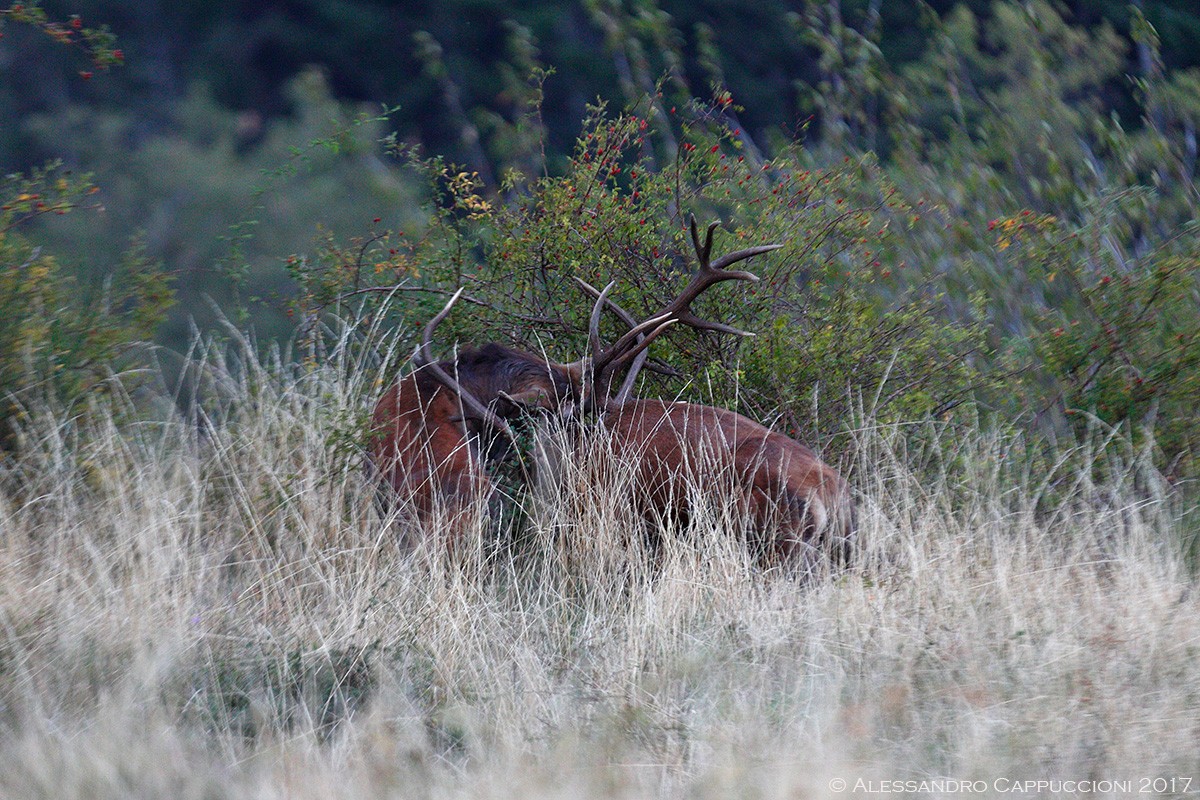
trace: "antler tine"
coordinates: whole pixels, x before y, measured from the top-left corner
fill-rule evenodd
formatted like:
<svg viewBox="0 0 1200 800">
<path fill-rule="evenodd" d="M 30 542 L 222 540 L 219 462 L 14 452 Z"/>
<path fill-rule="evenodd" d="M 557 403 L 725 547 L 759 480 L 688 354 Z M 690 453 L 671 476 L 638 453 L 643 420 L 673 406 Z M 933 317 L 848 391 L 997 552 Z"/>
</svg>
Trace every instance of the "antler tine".
<svg viewBox="0 0 1200 800">
<path fill-rule="evenodd" d="M 644 321 L 625 333 L 612 345 L 603 351 L 600 358 L 606 363 L 617 357 L 626 355 L 625 351 L 631 346 L 635 346 L 635 352 L 647 346 L 648 342 L 640 337 L 645 336 L 657 337 L 660 333 L 659 329 L 676 320 L 676 315 L 669 313 L 660 313 Z"/>
<path fill-rule="evenodd" d="M 612 400 L 613 404 L 619 406 L 625 404 L 632 394 L 637 378 L 649 357 L 649 348 L 642 348 L 636 355 L 632 361 L 620 388 Z"/>
<path fill-rule="evenodd" d="M 622 405 L 628 400 L 632 393 L 637 377 L 649 358 L 649 352 L 648 348 L 641 348 L 632 361 L 620 388 L 612 400 L 613 405 Z M 586 292 L 598 298 L 603 298 L 611 310 L 631 329 L 636 328 L 638 324 L 634 317 L 612 299 L 604 297 L 603 293 L 576 275 L 575 280 Z"/>
<path fill-rule="evenodd" d="M 631 328 L 636 327 L 637 323 L 635 319 L 625 309 L 610 298 L 605 297 L 604 303 L 624 322 Z M 585 292 L 599 299 L 602 292 L 583 279 L 575 275 L 574 279 Z M 615 285 L 615 281 L 610 284 L 610 286 Z"/>
<path fill-rule="evenodd" d="M 689 310 L 676 315 L 676 320 L 690 327 L 699 329 L 708 330 L 744 337 L 753 337 L 757 335 L 753 332 L 746 331 L 721 323 L 701 319 Z"/>
<path fill-rule="evenodd" d="M 606 369 L 615 370 L 632 359 L 648 352 L 648 346 L 670 326 L 680 321 L 676 318 L 670 318 L 662 321 L 643 339 L 639 339 L 634 347 L 620 354 L 606 364 Z"/>
<path fill-rule="evenodd" d="M 707 270 L 710 258 L 714 231 L 720 225 L 720 221 L 712 221 L 707 227 L 703 244 L 701 244 L 698 233 L 696 218 L 694 214 L 690 214 L 690 227 L 693 243 L 702 271 Z"/>
<path fill-rule="evenodd" d="M 615 280 L 609 283 L 604 289 L 597 294 L 597 299 L 592 311 L 589 324 L 589 348 L 592 358 L 596 359 L 603 349 L 599 333 L 599 326 L 604 304 L 605 304 L 608 293 L 617 285 Z M 589 285 L 577 278 L 587 288 L 595 290 Z"/>
<path fill-rule="evenodd" d="M 661 313 L 637 324 L 633 318 L 606 295 L 615 287 L 615 281 L 609 283 L 603 291 L 598 291 L 585 281 L 576 277 L 576 281 L 587 291 L 597 297 L 591 315 L 589 325 L 589 346 L 592 352 L 593 362 L 603 365 L 609 364 L 615 355 L 626 355 L 623 351 L 636 341 L 639 351 L 642 345 L 648 344 L 641 339 L 649 332 L 664 324 L 672 316 L 668 313 Z M 602 346 L 599 335 L 599 322 L 605 304 L 614 309 L 631 328 L 613 344 L 607 348 Z"/>
<path fill-rule="evenodd" d="M 458 397 L 465 409 L 468 409 L 484 423 L 499 430 L 510 439 L 515 441 L 515 434 L 507 422 L 497 415 L 476 398 L 434 360 L 431 350 L 432 337 L 435 329 L 448 315 L 466 287 L 460 287 L 440 312 L 428 322 L 424 329 L 422 340 L 412 359 L 419 369 L 428 370 L 432 376 Z"/>
<path fill-rule="evenodd" d="M 423 331 L 423 338 L 413 357 L 413 362 L 422 367 L 436 362 L 430 350 L 433 332 L 448 315 L 453 307 L 464 291 L 466 287 L 460 287 L 449 300 L 441 311 L 428 322 Z"/>
<path fill-rule="evenodd" d="M 721 257 L 710 268 L 715 271 L 725 271 L 728 266 L 751 257 L 780 249 L 785 245 L 779 244 L 757 246 L 733 252 Z M 759 279 L 750 273 L 740 272 L 730 272 L 729 275 L 750 276 L 740 279 L 757 281 Z"/>
</svg>

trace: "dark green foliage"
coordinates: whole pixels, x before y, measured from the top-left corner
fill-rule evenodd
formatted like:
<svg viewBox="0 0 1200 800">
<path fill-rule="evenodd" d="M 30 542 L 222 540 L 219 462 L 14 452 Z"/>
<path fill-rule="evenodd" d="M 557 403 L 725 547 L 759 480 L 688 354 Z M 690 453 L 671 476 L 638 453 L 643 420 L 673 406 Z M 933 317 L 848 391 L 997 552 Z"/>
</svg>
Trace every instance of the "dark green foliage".
<svg viewBox="0 0 1200 800">
<path fill-rule="evenodd" d="M 817 442 L 844 429 L 864 411 L 886 420 L 945 414 L 968 400 L 1056 434 L 1092 418 L 1156 432 L 1164 466 L 1189 476 L 1197 419 L 1186 400 L 1195 383 L 1193 345 L 1200 318 L 1194 302 L 1195 194 L 1187 189 L 1196 161 L 1188 146 L 1200 106 L 1187 73 L 1168 73 L 1157 59 L 1156 31 L 1135 14 L 1132 43 L 1150 64 L 1132 96 L 1150 124 L 1133 130 L 1099 114 L 1101 92 L 1122 71 L 1122 42 L 1103 25 L 1090 32 L 1071 27 L 1049 3 L 1023 6 L 997 5 L 985 21 L 963 9 L 929 22 L 935 34 L 926 56 L 904 72 L 892 72 L 868 43 L 814 5 L 799 22 L 825 54 L 821 62 L 844 96 L 834 137 L 828 109 L 819 145 L 781 141 L 765 154 L 741 131 L 731 94 L 719 85 L 708 103 L 685 98 L 671 74 L 620 115 L 599 106 L 591 111 L 569 157 L 554 174 L 536 177 L 511 169 L 496 196 L 478 172 L 405 154 L 431 187 L 430 226 L 407 236 L 382 232 L 341 249 L 358 254 L 355 269 L 321 267 L 307 315 L 368 292 L 424 298 L 400 304 L 403 323 L 415 330 L 457 286 L 466 286 L 470 311 L 459 311 L 441 331 L 446 343 L 501 338 L 565 361 L 582 355 L 590 301 L 576 281 L 617 282 L 613 297 L 638 317 L 650 315 L 677 291 L 694 265 L 686 224 L 689 213 L 726 222 L 717 250 L 778 241 L 786 247 L 753 263 L 760 285 L 724 284 L 699 302 L 701 314 L 760 334 L 750 341 L 675 329 L 652 349 L 660 365 L 688 378 L 645 376 L 640 393 L 696 399 L 731 406 Z M 517 150 L 510 162 L 538 163 L 536 150 Z M 605 315 L 607 340 L 620 336 L 621 324 Z M 861 148 L 881 143 L 888 157 L 883 163 Z"/>
<path fill-rule="evenodd" d="M 836 3 L 798 3 L 781 0 L 687 0 L 555 3 L 489 0 L 433 3 L 388 3 L 377 0 L 311 0 L 266 4 L 228 4 L 191 1 L 162 4 L 131 4 L 114 0 L 50 0 L 42 4 L 54 19 L 103 20 L 119 35 L 130 61 L 118 82 L 106 79 L 101 87 L 68 80 L 80 67 L 45 55 L 15 30 L 6 45 L 27 71 L 0 77 L 0 102 L 10 105 L 14 116 L 49 110 L 63 100 L 100 102 L 131 111 L 156 133 L 170 125 L 166 109 L 190 92 L 192 82 L 206 85 L 223 106 L 273 117 L 290 112 L 285 87 L 294 76 L 314 63 L 328 70 L 338 98 L 399 106 L 404 116 L 397 123 L 405 140 L 419 139 L 460 163 L 471 164 L 457 112 L 446 104 L 437 76 L 426 74 L 411 44 L 414 33 L 425 32 L 444 49 L 443 61 L 460 94 L 459 104 L 476 128 L 486 133 L 489 118 L 511 121 L 525 112 L 504 66 L 513 59 L 498 44 L 518 25 L 537 62 L 554 67 L 560 77 L 547 85 L 546 121 L 551 154 L 569 149 L 586 104 L 601 96 L 620 103 L 650 88 L 659 75 L 671 70 L 674 84 L 702 95 L 716 77 L 746 106 L 742 120 L 760 141 L 774 131 L 792 132 L 815 107 L 814 87 L 834 77 L 829 65 L 843 60 L 812 39 L 804 20 L 815 9 L 838 9 L 838 20 L 821 11 L 840 40 L 858 40 L 896 67 L 919 58 L 929 38 L 917 0 L 842 0 Z M 1191 0 L 1146 0 L 1144 13 L 1162 34 L 1165 62 L 1174 69 L 1200 66 L 1200 19 Z M 1065 3 L 1072 25 L 1093 30 L 1106 23 L 1126 37 L 1130 29 L 1129 3 L 1119 0 Z M 29 145 L 19 130 L 0 132 L 0 164 L 19 168 Z M 963 4 L 938 0 L 930 6 L 944 16 L 960 5 L 984 20 L 996 14 L 992 0 L 972 0 Z M 1120 107 L 1130 90 L 1119 78 L 1104 87 L 1107 106 Z M 1130 52 L 1124 71 L 1133 73 L 1136 56 Z M 714 50 L 724 55 L 715 61 L 704 54 Z M 792 11 L 801 25 L 786 21 Z"/>
<path fill-rule="evenodd" d="M 93 224 L 94 218 L 56 218 L 42 221 L 31 234 L 61 254 L 62 267 L 86 281 L 97 281 L 92 264 L 116 259 L 130 237 L 140 238 L 150 256 L 174 276 L 180 300 L 157 339 L 175 350 L 185 350 L 193 324 L 210 329 L 215 316 L 210 301 L 242 325 L 252 322 L 262 338 L 287 338 L 291 327 L 283 311 L 294 290 L 280 267 L 284 255 L 331 235 L 359 230 L 374 217 L 385 217 L 390 225 L 411 223 L 414 192 L 385 164 L 378 140 L 386 131 L 378 109 L 353 109 L 331 99 L 326 76 L 315 68 L 296 77 L 288 88 L 295 115 L 288 119 L 266 120 L 254 114 L 237 114 L 217 105 L 207 93 L 199 89 L 171 109 L 174 126 L 158 135 L 138 136 L 142 121 L 124 111 L 88 115 L 75 110 L 23 119 L 23 129 L 67 161 L 96 165 L 97 200 L 104 205 L 103 224 Z"/>
<path fill-rule="evenodd" d="M 184 714 L 205 729 L 237 731 L 247 740 L 254 740 L 266 730 L 275 731 L 310 725 L 324 737 L 328 737 L 369 699 L 376 686 L 375 666 L 377 645 L 341 648 L 310 647 L 286 649 L 247 647 L 242 651 L 214 652 L 193 675 L 179 677 L 189 682 L 179 694 L 189 699 Z"/>
</svg>

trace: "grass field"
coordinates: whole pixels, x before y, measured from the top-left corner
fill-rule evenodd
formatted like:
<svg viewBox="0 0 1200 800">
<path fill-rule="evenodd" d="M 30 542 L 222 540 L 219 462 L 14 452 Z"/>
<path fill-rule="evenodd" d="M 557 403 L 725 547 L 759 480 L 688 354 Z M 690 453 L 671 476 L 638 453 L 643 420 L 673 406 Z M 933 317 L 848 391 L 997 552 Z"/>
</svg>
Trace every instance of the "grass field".
<svg viewBox="0 0 1200 800">
<path fill-rule="evenodd" d="M 1200 601 L 1189 560 L 1182 506 L 1137 456 L 1100 440 L 1062 448 L 1060 463 L 1036 468 L 1020 437 L 927 424 L 915 438 L 899 428 L 861 428 L 850 473 L 860 497 L 861 554 L 850 569 L 799 576 L 762 573 L 746 558 L 717 502 L 685 532 L 666 531 L 662 560 L 652 569 L 613 487 L 596 486 L 595 465 L 575 466 L 561 490 L 541 498 L 520 541 L 497 545 L 495 532 L 478 531 L 479 547 L 451 565 L 400 520 L 381 518 L 350 442 L 371 392 L 370 369 L 339 351 L 326 367 L 303 374 L 270 363 L 239 367 L 212 353 L 193 356 L 206 393 L 205 414 L 157 423 L 99 406 L 85 425 L 48 413 L 28 428 L 22 456 L 6 464 L 0 501 L 0 796 L 7 798 L 649 797 L 762 798 L 869 796 L 873 793 L 1048 795 L 1056 788 L 1022 785 L 1037 780 L 1079 782 L 1057 787 L 1069 795 L 1200 792 Z"/>
</svg>

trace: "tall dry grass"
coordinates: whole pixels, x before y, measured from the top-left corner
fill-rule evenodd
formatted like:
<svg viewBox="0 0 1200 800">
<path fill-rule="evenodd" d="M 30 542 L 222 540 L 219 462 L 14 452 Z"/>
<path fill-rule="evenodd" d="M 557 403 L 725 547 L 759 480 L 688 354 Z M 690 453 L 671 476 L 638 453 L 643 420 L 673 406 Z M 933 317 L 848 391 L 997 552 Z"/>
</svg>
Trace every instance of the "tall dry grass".
<svg viewBox="0 0 1200 800">
<path fill-rule="evenodd" d="M 414 531 L 401 513 L 381 517 L 353 445 L 374 395 L 377 369 L 346 336 L 311 370 L 200 347 L 189 362 L 199 402 L 190 415 L 97 406 L 86 422 L 45 414 L 27 427 L 21 455 L 6 463 L 0 504 L 0 797 L 803 797 L 860 794 L 889 780 L 976 781 L 993 792 L 1025 780 L 1200 779 L 1200 601 L 1188 563 L 1179 503 L 1140 457 L 1099 439 L 1062 450 L 1060 461 L 1037 467 L 1019 436 L 975 430 L 860 428 L 852 474 L 860 495 L 861 555 L 850 569 L 793 576 L 761 572 L 730 531 L 729 510 L 712 501 L 686 531 L 663 531 L 661 551 L 651 554 L 623 499 L 621 467 L 591 459 L 565 459 L 562 481 L 530 500 L 525 529 L 480 529 L 476 547 L 448 565 L 436 545 L 438 530 Z"/>
</svg>

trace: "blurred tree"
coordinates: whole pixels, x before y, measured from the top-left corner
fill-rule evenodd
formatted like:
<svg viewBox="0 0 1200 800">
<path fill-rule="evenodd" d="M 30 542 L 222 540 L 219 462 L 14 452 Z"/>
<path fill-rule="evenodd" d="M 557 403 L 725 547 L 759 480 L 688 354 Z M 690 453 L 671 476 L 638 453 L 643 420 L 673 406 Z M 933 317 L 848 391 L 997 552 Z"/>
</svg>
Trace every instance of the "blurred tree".
<svg viewBox="0 0 1200 800">
<path fill-rule="evenodd" d="M 114 263 L 128 238 L 139 236 L 147 253 L 175 277 L 180 300 L 159 338 L 173 348 L 185 347 L 193 321 L 206 328 L 214 317 L 207 297 L 231 315 L 246 305 L 253 306 L 255 327 L 265 338 L 286 337 L 292 328 L 284 312 L 295 288 L 282 269 L 284 255 L 305 249 L 331 231 L 339 236 L 362 229 L 378 216 L 389 225 L 412 225 L 417 202 L 411 183 L 383 159 L 384 125 L 378 114 L 367 114 L 332 99 L 323 71 L 313 68 L 296 77 L 287 87 L 291 116 L 269 119 L 251 111 L 236 112 L 219 106 L 200 85 L 172 109 L 169 128 L 145 134 L 136 115 L 115 111 L 94 114 L 75 107 L 25 118 L 25 134 L 45 148 L 55 147 L 72 164 L 93 165 L 104 224 L 77 215 L 41 220 L 37 236 L 58 252 L 63 266 L 85 276 L 85 284 L 100 281 L 102 264 Z"/>
<path fill-rule="evenodd" d="M 412 36 L 423 30 L 442 46 L 446 75 L 460 88 L 462 109 L 510 113 L 505 50 L 495 45 L 509 37 L 509 20 L 521 26 L 557 75 L 545 85 L 544 117 L 550 154 L 567 154 L 586 104 L 601 96 L 612 100 L 622 84 L 621 70 L 644 71 L 637 87 L 669 70 L 701 96 L 708 90 L 703 50 L 722 53 L 723 82 L 745 108 L 740 121 L 761 145 L 771 129 L 795 134 L 812 105 L 805 88 L 819 85 L 825 52 L 783 22 L 797 6 L 784 0 L 735 1 L 634 0 L 548 4 L 525 0 L 453 0 L 439 3 L 372 0 L 274 0 L 262 3 L 216 4 L 193 0 L 129 4 L 115 0 L 50 0 L 43 5 L 56 18 L 105 19 L 120 35 L 131 65 L 119 79 L 82 87 L 63 80 L 70 72 L 33 49 L 28 36 L 15 32 L 0 43 L 0 107 L 10 119 L 78 104 L 124 108 L 139 119 L 137 135 L 149 135 L 171 125 L 171 106 L 186 97 L 195 81 L 207 85 L 218 104 L 237 110 L 252 110 L 270 119 L 290 112 L 285 85 L 309 63 L 325 67 L 334 97 L 385 103 L 403 109 L 395 121 L 401 135 L 464 162 L 469 154 L 459 146 L 461 127 L 443 101 L 444 93 L 436 76 L 424 75 Z M 872 43 L 894 68 L 920 57 L 928 41 L 917 0 L 824 0 L 802 6 Z M 1160 33 L 1164 63 L 1171 70 L 1200 65 L 1200 11 L 1192 0 L 1146 0 L 1145 15 Z M 1093 29 L 1106 21 L 1128 42 L 1131 16 L 1124 0 L 1074 1 L 1065 5 L 1069 22 Z M 19 169 L 49 157 L 18 131 L 0 133 L 0 164 Z M 960 4 L 985 22 L 1008 4 L 982 0 L 963 3 L 935 0 L 927 6 L 941 16 Z M 1105 87 L 1105 106 L 1121 106 L 1129 100 L 1128 86 L 1118 79 Z M 1135 54 L 1128 54 L 1128 71 L 1133 71 Z"/>
</svg>

